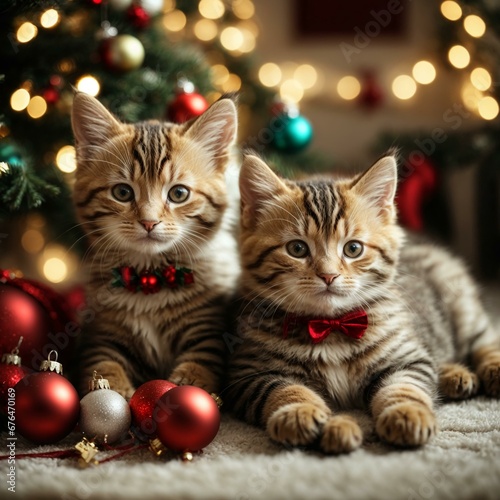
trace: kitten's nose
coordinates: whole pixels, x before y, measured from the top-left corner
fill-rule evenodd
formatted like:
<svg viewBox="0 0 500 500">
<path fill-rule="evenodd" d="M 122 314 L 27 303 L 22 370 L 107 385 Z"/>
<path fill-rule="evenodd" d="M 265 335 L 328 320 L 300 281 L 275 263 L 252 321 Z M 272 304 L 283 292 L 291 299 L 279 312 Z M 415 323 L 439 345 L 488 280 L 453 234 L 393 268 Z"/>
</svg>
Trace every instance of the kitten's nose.
<svg viewBox="0 0 500 500">
<path fill-rule="evenodd" d="M 338 274 L 333 274 L 319 273 L 318 276 L 324 280 L 327 285 L 329 285 L 340 275 Z"/>
<path fill-rule="evenodd" d="M 159 224 L 160 221 L 142 220 L 140 220 L 140 224 L 141 223 L 148 233 L 152 231 L 157 224 Z"/>
</svg>

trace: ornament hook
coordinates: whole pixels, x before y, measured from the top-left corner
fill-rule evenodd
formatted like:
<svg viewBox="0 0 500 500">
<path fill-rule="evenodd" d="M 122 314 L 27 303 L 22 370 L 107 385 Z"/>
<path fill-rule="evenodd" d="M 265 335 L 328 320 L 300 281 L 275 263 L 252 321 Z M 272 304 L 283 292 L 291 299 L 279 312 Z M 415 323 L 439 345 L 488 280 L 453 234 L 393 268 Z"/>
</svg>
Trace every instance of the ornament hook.
<svg viewBox="0 0 500 500">
<path fill-rule="evenodd" d="M 19 350 L 21 345 L 24 338 L 23 336 L 20 336 L 17 346 L 11 351 L 11 354 L 16 355 L 20 354 L 19 353 Z"/>
<path fill-rule="evenodd" d="M 47 360 L 51 362 L 53 361 L 57 362 L 58 360 L 58 352 L 55 350 L 51 350 L 48 355 Z M 55 357 L 54 361 L 53 359 L 52 361 L 51 356 L 54 352 Z"/>
</svg>

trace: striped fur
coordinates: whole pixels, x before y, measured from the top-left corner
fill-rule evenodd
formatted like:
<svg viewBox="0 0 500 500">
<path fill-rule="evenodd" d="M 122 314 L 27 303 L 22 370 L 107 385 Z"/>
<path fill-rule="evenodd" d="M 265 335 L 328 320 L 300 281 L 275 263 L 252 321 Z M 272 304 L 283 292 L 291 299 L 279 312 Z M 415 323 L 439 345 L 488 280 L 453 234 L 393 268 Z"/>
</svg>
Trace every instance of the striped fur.
<svg viewBox="0 0 500 500">
<path fill-rule="evenodd" d="M 240 246 L 242 267 L 241 288 L 241 306 L 237 324 L 238 340 L 234 342 L 229 368 L 230 381 L 225 398 L 240 417 L 251 423 L 265 427 L 273 440 L 293 445 L 318 444 L 327 453 L 349 452 L 362 444 L 362 430 L 353 418 L 342 413 L 346 409 L 365 408 L 374 416 L 377 434 L 388 443 L 404 446 L 423 445 L 437 431 L 434 410 L 440 388 L 444 397 L 465 398 L 475 394 L 478 384 L 474 369 L 488 394 L 499 396 L 500 372 L 500 343 L 498 333 L 493 331 L 478 298 L 477 288 L 460 262 L 445 251 L 428 244 L 408 241 L 396 222 L 394 201 L 397 179 L 396 160 L 391 156 L 382 158 L 364 174 L 351 179 L 294 182 L 280 179 L 258 158 L 248 155 L 243 164 L 240 176 L 242 211 Z M 298 324 L 283 338 L 283 325 L 287 314 L 315 317 L 336 317 L 360 307 L 367 311 L 369 324 L 364 336 L 356 341 L 336 331 L 319 344 L 312 344 L 304 324 Z M 293 257 L 287 250 L 287 243 L 296 240 L 306 242 L 310 253 L 302 257 Z M 362 242 L 365 250 L 357 257 L 349 258 L 342 250 L 349 241 Z M 337 276 L 330 285 L 320 275 Z"/>
<path fill-rule="evenodd" d="M 84 331 L 81 349 L 81 392 L 85 391 L 94 370 L 110 381 L 112 388 L 128 398 L 141 383 L 153 379 L 168 379 L 177 384 L 193 384 L 211 391 L 218 389 L 223 368 L 223 335 L 226 330 L 225 305 L 234 290 L 239 271 L 234 233 L 238 202 L 235 163 L 231 155 L 237 128 L 236 108 L 230 99 L 221 99 L 196 121 L 181 125 L 151 121 L 133 125 L 120 123 L 96 100 L 84 94 L 76 94 L 72 116 L 77 148 L 78 169 L 74 192 L 75 206 L 90 243 L 86 258 L 88 279 L 87 298 L 96 318 Z M 162 290 L 155 294 L 131 293 L 123 288 L 111 288 L 112 268 L 128 265 L 140 271 L 168 265 L 173 264 L 194 269 L 195 283 L 189 286 Z M 129 185 L 134 190 L 134 200 L 119 202 L 113 195 L 113 187 L 121 183 Z M 169 190 L 176 185 L 184 186 L 191 191 L 186 202 L 175 203 L 167 198 Z M 140 220 L 158 223 L 150 233 Z"/>
</svg>

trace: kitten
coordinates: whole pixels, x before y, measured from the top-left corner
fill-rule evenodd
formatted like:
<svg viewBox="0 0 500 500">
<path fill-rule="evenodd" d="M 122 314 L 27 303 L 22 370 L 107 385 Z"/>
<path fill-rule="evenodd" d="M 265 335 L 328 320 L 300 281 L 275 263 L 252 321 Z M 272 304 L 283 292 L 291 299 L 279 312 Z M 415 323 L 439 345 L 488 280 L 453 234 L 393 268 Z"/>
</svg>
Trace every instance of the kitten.
<svg viewBox="0 0 500 500">
<path fill-rule="evenodd" d="M 479 300 L 476 287 L 461 263 L 442 249 L 423 243 L 405 243 L 405 234 L 397 224 L 394 200 L 397 182 L 397 166 L 394 156 L 385 156 L 363 174 L 350 179 L 294 182 L 278 178 L 263 161 L 254 156 L 246 156 L 240 173 L 241 209 L 240 249 L 242 266 L 241 287 L 242 306 L 238 319 L 238 335 L 233 342 L 229 369 L 230 379 L 225 399 L 239 416 L 248 422 L 265 427 L 273 441 L 291 445 L 318 444 L 325 453 L 351 452 L 362 444 L 362 431 L 355 418 L 341 412 L 348 409 L 365 408 L 373 415 L 376 433 L 386 442 L 402 446 L 423 446 L 436 431 L 435 407 L 439 388 L 442 395 L 457 399 L 467 398 L 477 393 L 479 381 L 488 395 L 500 397 L 500 337 L 492 328 Z"/>
<path fill-rule="evenodd" d="M 96 99 L 78 92 L 73 102 L 72 121 L 76 144 L 78 166 L 74 191 L 75 204 L 81 224 L 89 239 L 87 298 L 96 317 L 84 333 L 80 354 L 82 362 L 81 375 L 83 393 L 94 370 L 109 380 L 112 388 L 129 399 L 139 384 L 155 378 L 167 379 L 176 384 L 192 384 L 216 392 L 223 371 L 225 319 L 225 305 L 234 290 L 239 273 L 236 239 L 233 231 L 238 209 L 237 171 L 231 155 L 237 132 L 236 105 L 228 98 L 222 98 L 194 121 L 184 124 L 163 123 L 155 121 L 127 124 L 118 121 Z M 227 188 L 233 181 L 234 189 Z"/>
</svg>

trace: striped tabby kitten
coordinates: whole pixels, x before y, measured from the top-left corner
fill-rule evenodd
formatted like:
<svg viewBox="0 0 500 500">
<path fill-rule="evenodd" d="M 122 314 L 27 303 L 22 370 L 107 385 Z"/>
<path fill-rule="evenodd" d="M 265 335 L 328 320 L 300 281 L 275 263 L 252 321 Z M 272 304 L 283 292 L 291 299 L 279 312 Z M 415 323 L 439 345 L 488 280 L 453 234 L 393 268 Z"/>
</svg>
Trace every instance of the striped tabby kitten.
<svg viewBox="0 0 500 500">
<path fill-rule="evenodd" d="M 238 320 L 238 336 L 233 343 L 227 400 L 239 416 L 249 422 L 265 427 L 273 440 L 292 445 L 318 444 L 327 453 L 349 452 L 360 446 L 364 436 L 355 418 L 341 412 L 355 408 L 367 408 L 373 416 L 377 435 L 388 443 L 404 446 L 423 445 L 436 431 L 435 405 L 439 388 L 445 397 L 460 399 L 475 395 L 480 381 L 487 395 L 500 396 L 500 342 L 479 302 L 477 289 L 460 262 L 444 251 L 428 244 L 406 243 L 404 233 L 397 224 L 394 202 L 397 180 L 396 159 L 392 156 L 385 156 L 363 174 L 350 179 L 294 182 L 280 179 L 256 156 L 247 156 L 240 173 L 241 213 L 242 308 Z"/>
<path fill-rule="evenodd" d="M 112 388 L 128 398 L 141 383 L 156 378 L 167 379 L 177 384 L 193 384 L 210 391 L 217 390 L 223 368 L 223 334 L 225 330 L 225 303 L 233 292 L 239 272 L 236 244 L 233 232 L 238 210 L 237 173 L 231 154 L 237 131 L 237 115 L 234 103 L 228 98 L 220 99 L 195 121 L 180 125 L 153 121 L 131 124 L 119 123 L 96 99 L 79 92 L 74 99 L 72 121 L 76 144 L 78 165 L 74 196 L 78 216 L 89 239 L 87 298 L 96 317 L 83 334 L 81 376 L 83 393 L 94 369 L 109 380 Z M 227 189 L 232 180 L 234 189 Z"/>
</svg>

